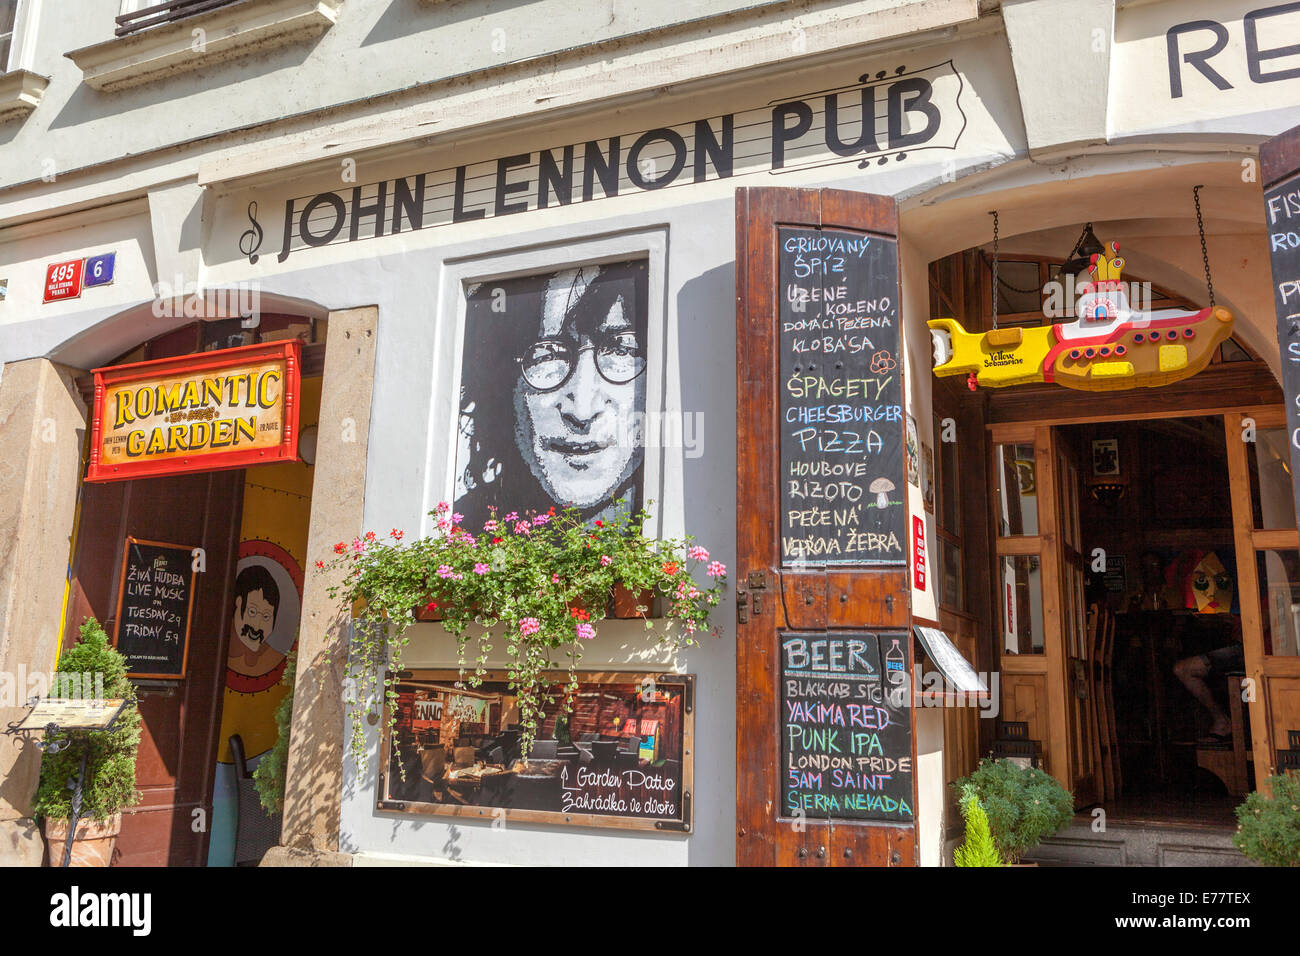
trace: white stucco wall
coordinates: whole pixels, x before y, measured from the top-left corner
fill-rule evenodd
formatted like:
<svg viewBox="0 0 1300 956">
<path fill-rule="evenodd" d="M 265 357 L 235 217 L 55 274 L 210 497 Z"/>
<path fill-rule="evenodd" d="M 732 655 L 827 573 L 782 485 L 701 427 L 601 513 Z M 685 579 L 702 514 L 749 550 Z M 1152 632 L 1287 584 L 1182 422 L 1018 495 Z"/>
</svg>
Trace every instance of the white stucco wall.
<svg viewBox="0 0 1300 956">
<path fill-rule="evenodd" d="M 361 135 L 340 142 L 359 158 L 357 185 L 748 110 L 856 82 L 859 74 L 952 61 L 961 81 L 961 134 L 952 150 L 918 150 L 905 160 L 859 169 L 855 161 L 776 174 L 755 166 L 734 177 L 302 250 L 277 262 L 285 200 L 325 190 L 351 192 L 334 157 L 301 169 L 292 164 L 323 155 L 277 139 L 271 169 L 259 170 L 247 154 L 258 133 L 221 131 L 399 86 L 429 60 L 428 48 L 490 25 L 469 19 L 436 33 L 397 16 L 389 5 L 346 0 L 347 16 L 317 44 L 255 61 L 245 76 L 197 74 L 132 94 L 96 95 L 80 86 L 58 47 L 91 43 L 106 24 L 103 0 L 67 0 L 86 14 L 66 37 L 47 37 L 52 96 L 24 125 L 0 130 L 0 277 L 10 281 L 0 310 L 0 362 L 46 354 L 84 369 L 111 359 L 131 344 L 184 322 L 149 315 L 156 282 L 170 282 L 176 269 L 212 289 L 252 282 L 281 308 L 307 302 L 315 312 L 376 304 L 379 328 L 365 505 L 366 528 L 418 530 L 452 468 L 448 409 L 457 384 L 449 374 L 455 323 L 453 273 L 469 260 L 522 253 L 567 262 L 600 237 L 659 236 L 664 281 L 661 322 L 669 363 L 661 404 L 705 416 L 700 458 L 668 448 L 659 459 L 663 531 L 694 534 L 731 568 L 735 562 L 734 190 L 741 185 L 825 186 L 898 196 L 902 204 L 901 264 L 907 408 L 932 449 L 926 266 L 934 257 L 988 241 L 988 208 L 1004 208 L 1003 236 L 1078 228 L 1102 204 L 1136 242 L 1160 242 L 1149 267 L 1195 276 L 1178 168 L 1195 178 L 1212 150 L 1243 136 L 1252 142 L 1300 119 L 1293 106 L 1259 110 L 1235 97 L 1204 98 L 1195 118 L 1174 118 L 1175 153 L 1128 100 L 1118 101 L 1114 77 L 1109 81 L 1107 129 L 1125 144 L 1052 165 L 1030 161 L 1022 108 L 1034 108 L 995 18 L 911 49 L 891 39 L 884 49 L 787 53 L 786 69 L 747 73 L 703 91 L 667 83 L 655 96 L 613 105 L 599 101 L 531 125 L 382 149 Z M 359 783 L 345 770 L 343 848 L 368 853 L 481 862 L 725 864 L 734 861 L 735 661 L 731 600 L 717 611 L 722 636 L 671 660 L 647 654 L 635 625 L 606 625 L 585 666 L 683 670 L 697 675 L 694 832 L 689 836 L 514 825 L 503 831 L 475 822 L 376 813 L 373 770 Z M 1164 70 L 1163 30 L 1194 8 L 1152 2 L 1118 10 L 1113 63 Z M 918 809 L 923 863 L 939 861 L 943 733 L 936 712 L 918 711 Z M 118 281 L 72 302 L 41 305 L 40 286 L 47 263 L 110 249 L 118 251 Z M 1260 249 L 1237 245 L 1245 260 L 1223 280 L 1224 292 L 1248 312 L 1265 358 L 1270 305 L 1247 287 L 1262 281 Z M 1221 199 L 1209 205 L 1213 229 L 1262 237 L 1262 219 L 1250 220 L 1259 185 L 1243 181 L 1235 193 L 1221 168 Z M 435 625 L 421 625 L 406 662 L 414 667 L 452 664 L 450 642 Z M 1034 117 L 1045 148 L 1083 138 L 1077 123 L 1055 123 L 1051 115 Z M 915 613 L 930 617 L 936 579 L 934 517 L 926 515 L 930 592 L 912 594 Z M 265 244 L 255 265 L 240 251 L 251 202 L 257 202 Z M 558 14 L 545 29 L 523 31 L 518 42 L 541 50 L 569 29 Z M 58 153 L 58 168 L 89 170 L 7 190 L 38 175 L 42 153 Z M 652 5 L 621 5 L 610 35 L 653 17 Z M 1176 230 L 1149 223 L 1144 194 L 1179 222 Z M 131 160 L 127 154 L 188 138 L 189 144 Z M 1063 252 L 1055 236 L 1034 236 L 1020 244 Z M 304 128 L 334 126 L 342 110 L 303 123 Z M 1294 82 L 1270 84 L 1268 94 L 1293 91 Z M 960 19 L 963 6 L 948 3 L 945 15 Z M 912 513 L 924 512 L 909 488 Z"/>
</svg>

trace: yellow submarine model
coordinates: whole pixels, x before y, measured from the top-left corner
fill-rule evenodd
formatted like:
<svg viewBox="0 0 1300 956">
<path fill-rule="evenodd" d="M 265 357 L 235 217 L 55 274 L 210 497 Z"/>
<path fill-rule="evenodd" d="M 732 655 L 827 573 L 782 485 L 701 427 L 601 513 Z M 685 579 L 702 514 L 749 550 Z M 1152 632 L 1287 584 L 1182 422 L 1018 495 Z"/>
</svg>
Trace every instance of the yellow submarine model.
<svg viewBox="0 0 1300 956">
<path fill-rule="evenodd" d="M 1207 366 L 1216 347 L 1230 336 L 1234 318 L 1230 310 L 1218 306 L 1195 311 L 1173 309 L 1139 312 L 1131 310 L 1120 276 L 1125 263 L 1117 242 L 1110 242 L 1111 256 L 1093 254 L 1089 271 L 1093 280 L 1080 284 L 1074 322 L 1044 326 L 995 329 L 981 335 L 965 331 L 955 318 L 929 320 L 934 353 L 934 373 L 938 376 L 967 374 L 969 386 L 1002 387 L 1041 382 L 1053 383 L 1077 389 L 1102 391 L 1165 385 L 1192 376 Z"/>
</svg>

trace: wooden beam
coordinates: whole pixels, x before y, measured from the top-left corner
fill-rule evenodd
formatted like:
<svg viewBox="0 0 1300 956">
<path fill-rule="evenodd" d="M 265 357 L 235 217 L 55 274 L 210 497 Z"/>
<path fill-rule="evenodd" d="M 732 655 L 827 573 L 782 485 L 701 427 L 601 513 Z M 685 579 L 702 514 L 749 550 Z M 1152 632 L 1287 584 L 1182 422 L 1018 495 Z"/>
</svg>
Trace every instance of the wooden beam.
<svg viewBox="0 0 1300 956">
<path fill-rule="evenodd" d="M 990 423 L 1033 422 L 1051 420 L 1055 425 L 1095 420 L 1113 421 L 1198 414 L 1222 414 L 1226 411 L 1259 406 L 1278 406 L 1283 400 L 1282 391 L 1267 366 L 1262 363 L 1242 362 L 1212 366 L 1192 378 L 1164 387 L 1101 392 L 1083 391 L 1053 385 L 1029 386 L 991 390 L 988 401 Z"/>
</svg>

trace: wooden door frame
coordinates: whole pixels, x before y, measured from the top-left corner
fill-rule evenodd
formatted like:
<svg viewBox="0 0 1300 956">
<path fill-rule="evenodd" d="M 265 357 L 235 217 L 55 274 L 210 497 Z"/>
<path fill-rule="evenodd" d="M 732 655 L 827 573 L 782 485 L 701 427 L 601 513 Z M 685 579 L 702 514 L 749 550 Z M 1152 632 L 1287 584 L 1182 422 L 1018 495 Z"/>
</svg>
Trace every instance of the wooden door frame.
<svg viewBox="0 0 1300 956">
<path fill-rule="evenodd" d="M 1267 547 L 1300 548 L 1300 531 L 1255 530 L 1253 524 L 1247 443 L 1241 440 L 1244 418 L 1253 419 L 1257 429 L 1287 425 L 1279 390 L 1277 403 L 1235 406 L 1219 402 L 1224 396 L 1209 389 L 1198 396 L 1190 391 L 1184 407 L 1165 407 L 1152 410 L 1131 410 L 1115 414 L 1075 414 L 1027 421 L 991 422 L 986 425 L 986 459 L 992 469 L 992 449 L 1000 443 L 1034 441 L 1039 494 L 1042 496 L 1044 448 L 1050 449 L 1053 466 L 1055 459 L 1054 427 L 1079 424 L 1102 424 L 1121 421 L 1217 416 L 1223 419 L 1227 450 L 1238 590 L 1241 612 L 1246 675 L 1254 682 L 1254 699 L 1248 702 L 1257 789 L 1274 763 L 1268 705 L 1268 677 L 1300 677 L 1300 657 L 1265 657 L 1255 549 Z M 1064 693 L 1068 691 L 1066 664 L 1059 615 L 1048 625 L 1048 592 L 1059 593 L 1059 568 L 1054 565 L 1056 587 L 1044 587 L 1044 655 L 1022 655 L 1043 660 L 1042 666 L 1031 670 L 1048 675 L 1050 767 L 1053 776 L 1069 789 L 1073 776 Z M 1057 508 L 1053 506 L 1050 531 L 1044 530 L 1041 512 L 1039 528 L 1043 555 L 1057 550 L 1047 544 L 1055 537 Z M 997 547 L 997 502 L 990 496 L 990 518 L 995 560 L 1002 552 Z M 1011 670 L 1030 671 L 1025 660 L 1014 660 Z M 1007 670 L 1000 641 L 995 643 L 1001 667 Z"/>
<path fill-rule="evenodd" d="M 803 630 L 851 629 L 906 632 L 911 642 L 910 593 L 907 566 L 867 569 L 835 565 L 795 571 L 781 564 L 778 521 L 780 512 L 779 456 L 778 347 L 773 335 L 761 333 L 777 328 L 778 261 L 775 237 L 780 226 L 821 227 L 871 233 L 898 240 L 897 205 L 892 197 L 827 189 L 741 188 L 736 190 L 737 441 L 744 452 L 737 459 L 737 606 L 745 602 L 748 621 L 736 621 L 736 857 L 738 865 L 913 865 L 917 858 L 917 820 L 908 823 L 844 820 L 782 821 L 779 803 L 780 730 L 778 630 L 785 628 Z M 915 712 L 912 708 L 912 760 L 914 787 L 916 762 Z M 750 236 L 757 231 L 773 239 L 751 245 Z M 900 352 L 904 332 L 899 322 Z"/>
</svg>

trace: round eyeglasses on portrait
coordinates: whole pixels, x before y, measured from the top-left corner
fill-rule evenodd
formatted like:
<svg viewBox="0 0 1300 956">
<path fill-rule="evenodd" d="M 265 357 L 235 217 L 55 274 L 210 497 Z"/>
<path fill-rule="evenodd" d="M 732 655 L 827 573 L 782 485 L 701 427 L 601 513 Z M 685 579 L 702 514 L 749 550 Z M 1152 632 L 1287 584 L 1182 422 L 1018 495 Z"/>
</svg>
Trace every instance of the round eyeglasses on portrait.
<svg viewBox="0 0 1300 956">
<path fill-rule="evenodd" d="M 594 352 L 596 370 L 605 381 L 614 385 L 628 384 L 645 370 L 646 360 L 635 335 L 627 332 L 588 343 L 576 349 L 568 340 L 544 339 L 534 343 L 516 360 L 528 385 L 539 392 L 549 392 L 562 387 L 571 377 L 583 352 L 590 350 Z"/>
</svg>

